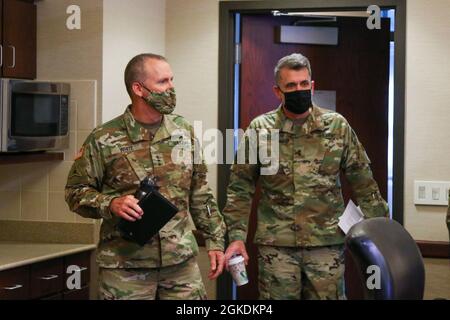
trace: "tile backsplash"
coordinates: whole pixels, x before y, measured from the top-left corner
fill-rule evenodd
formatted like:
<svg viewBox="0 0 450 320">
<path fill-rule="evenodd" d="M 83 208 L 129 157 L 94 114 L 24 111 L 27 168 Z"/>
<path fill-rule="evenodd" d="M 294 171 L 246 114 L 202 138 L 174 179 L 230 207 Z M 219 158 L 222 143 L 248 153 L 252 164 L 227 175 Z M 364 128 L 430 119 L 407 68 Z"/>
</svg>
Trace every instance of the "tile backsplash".
<svg viewBox="0 0 450 320">
<path fill-rule="evenodd" d="M 64 199 L 64 189 L 69 171 L 73 163 L 73 159 L 88 135 L 94 128 L 97 121 L 97 80 L 57 80 L 63 82 L 71 83 L 70 108 L 70 147 L 64 151 L 64 161 L 54 162 L 42 162 L 6 165 L 0 165 L 0 220 L 38 221 L 61 222 L 72 222 L 93 223 L 93 219 L 85 219 L 70 211 Z"/>
</svg>

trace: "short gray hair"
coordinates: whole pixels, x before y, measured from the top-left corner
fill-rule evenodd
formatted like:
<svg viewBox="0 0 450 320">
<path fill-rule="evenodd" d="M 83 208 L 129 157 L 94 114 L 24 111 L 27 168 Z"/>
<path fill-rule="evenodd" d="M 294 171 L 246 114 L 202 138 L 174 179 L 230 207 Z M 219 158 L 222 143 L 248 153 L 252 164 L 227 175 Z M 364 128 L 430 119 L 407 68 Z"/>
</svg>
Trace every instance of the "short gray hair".
<svg viewBox="0 0 450 320">
<path fill-rule="evenodd" d="M 299 70 L 303 68 L 307 68 L 308 71 L 310 76 L 312 75 L 310 63 L 308 59 L 306 57 L 299 53 L 294 53 L 292 54 L 284 57 L 280 59 L 275 67 L 274 72 L 275 80 L 276 84 L 278 84 L 280 79 L 280 73 L 281 69 L 285 68 L 293 70 Z"/>
</svg>

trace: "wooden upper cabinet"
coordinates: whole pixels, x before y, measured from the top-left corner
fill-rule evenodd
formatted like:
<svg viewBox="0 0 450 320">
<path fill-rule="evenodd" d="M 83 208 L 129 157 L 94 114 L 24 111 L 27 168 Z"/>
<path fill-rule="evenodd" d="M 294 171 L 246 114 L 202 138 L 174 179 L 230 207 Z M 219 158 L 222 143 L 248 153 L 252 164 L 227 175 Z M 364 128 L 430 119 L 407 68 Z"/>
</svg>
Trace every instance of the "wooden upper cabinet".
<svg viewBox="0 0 450 320">
<path fill-rule="evenodd" d="M 36 78 L 36 7 L 31 1 L 17 0 L 2 0 L 1 25 L 2 32 L 1 45 L 1 56 L 2 60 L 1 77 L 14 78 L 32 79 Z"/>
</svg>

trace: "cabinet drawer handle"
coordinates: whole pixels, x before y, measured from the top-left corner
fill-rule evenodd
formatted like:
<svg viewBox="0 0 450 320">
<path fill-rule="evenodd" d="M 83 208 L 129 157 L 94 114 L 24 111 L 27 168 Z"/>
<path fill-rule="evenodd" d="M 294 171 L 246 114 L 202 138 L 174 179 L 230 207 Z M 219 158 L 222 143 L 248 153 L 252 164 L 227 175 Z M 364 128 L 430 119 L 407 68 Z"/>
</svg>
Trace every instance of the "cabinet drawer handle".
<svg viewBox="0 0 450 320">
<path fill-rule="evenodd" d="M 2 289 L 11 291 L 14 290 L 19 289 L 23 287 L 23 285 L 18 284 L 11 287 L 5 287 Z"/>
<path fill-rule="evenodd" d="M 82 267 L 76 270 L 73 270 L 76 272 L 80 272 L 88 270 L 87 269 L 87 267 Z"/>
<path fill-rule="evenodd" d="M 12 65 L 7 67 L 11 68 L 15 68 L 16 62 L 16 51 L 15 46 L 9 45 L 7 46 L 10 47 L 12 49 L 13 57 Z"/>
<path fill-rule="evenodd" d="M 58 275 L 49 275 L 47 276 L 41 277 L 38 279 L 45 280 L 52 280 L 58 278 Z"/>
</svg>

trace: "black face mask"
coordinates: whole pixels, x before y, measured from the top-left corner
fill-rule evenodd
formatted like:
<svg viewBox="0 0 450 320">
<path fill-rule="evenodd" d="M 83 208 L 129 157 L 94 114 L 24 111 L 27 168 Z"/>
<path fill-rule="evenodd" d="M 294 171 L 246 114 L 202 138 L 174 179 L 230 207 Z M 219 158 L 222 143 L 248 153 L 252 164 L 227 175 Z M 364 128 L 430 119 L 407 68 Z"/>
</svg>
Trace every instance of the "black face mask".
<svg viewBox="0 0 450 320">
<path fill-rule="evenodd" d="M 283 92 L 285 99 L 285 103 L 284 105 L 288 111 L 297 114 L 302 114 L 306 112 L 312 105 L 311 94 L 311 90 L 296 90 L 298 91 L 287 92 Z"/>
</svg>

